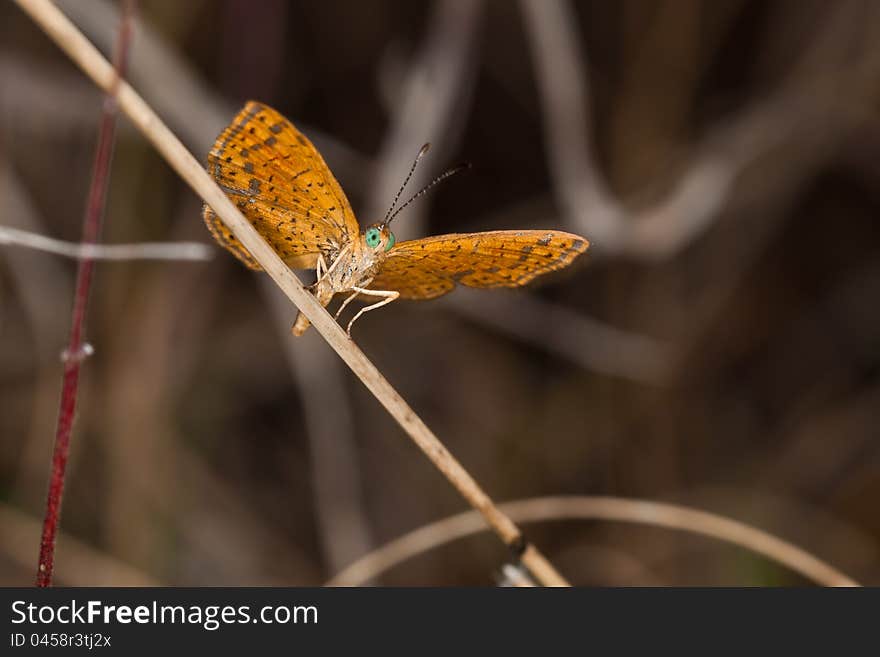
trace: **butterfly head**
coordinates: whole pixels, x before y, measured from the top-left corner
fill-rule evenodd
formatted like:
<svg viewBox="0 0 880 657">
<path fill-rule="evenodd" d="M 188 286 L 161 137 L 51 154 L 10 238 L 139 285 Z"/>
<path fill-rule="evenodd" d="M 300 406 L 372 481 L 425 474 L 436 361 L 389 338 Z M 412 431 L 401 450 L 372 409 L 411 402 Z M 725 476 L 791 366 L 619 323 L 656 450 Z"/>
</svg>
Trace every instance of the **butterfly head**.
<svg viewBox="0 0 880 657">
<path fill-rule="evenodd" d="M 367 247 L 377 253 L 383 253 L 389 251 L 394 245 L 396 240 L 394 234 L 385 223 L 378 223 L 367 228 L 364 234 L 364 239 Z"/>
</svg>

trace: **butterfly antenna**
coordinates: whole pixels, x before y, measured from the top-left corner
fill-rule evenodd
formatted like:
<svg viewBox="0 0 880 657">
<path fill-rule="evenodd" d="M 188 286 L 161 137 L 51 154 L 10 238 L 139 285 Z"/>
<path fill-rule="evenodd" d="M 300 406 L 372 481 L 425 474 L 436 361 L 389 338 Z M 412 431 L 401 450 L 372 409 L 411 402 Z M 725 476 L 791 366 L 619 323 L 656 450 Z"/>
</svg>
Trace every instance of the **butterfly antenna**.
<svg viewBox="0 0 880 657">
<path fill-rule="evenodd" d="M 412 165 L 403 183 L 400 187 L 391 205 L 388 210 L 382 223 L 387 224 L 401 195 L 411 178 L 420 160 L 428 151 L 430 147 L 430 143 L 425 143 L 420 150 L 412 164 Z"/>
<path fill-rule="evenodd" d="M 471 163 L 462 163 L 448 170 L 435 178 L 391 214 L 383 223 L 388 224 L 403 210 L 414 201 L 425 194 L 434 187 L 445 180 L 471 167 Z"/>
</svg>

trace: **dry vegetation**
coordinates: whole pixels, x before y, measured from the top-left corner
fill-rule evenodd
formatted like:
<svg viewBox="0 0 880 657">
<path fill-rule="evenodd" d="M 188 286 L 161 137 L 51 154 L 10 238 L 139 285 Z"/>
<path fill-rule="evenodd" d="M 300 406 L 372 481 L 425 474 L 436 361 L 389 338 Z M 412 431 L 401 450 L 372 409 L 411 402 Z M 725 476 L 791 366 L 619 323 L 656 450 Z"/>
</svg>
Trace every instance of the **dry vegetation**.
<svg viewBox="0 0 880 657">
<path fill-rule="evenodd" d="M 364 318 L 354 330 L 358 344 L 486 490 L 496 499 L 599 495 L 682 503 L 750 523 L 815 554 L 862 583 L 878 582 L 880 459 L 877 455 L 880 261 L 878 96 L 880 75 L 880 5 L 870 0 L 814 1 L 490 2 L 166 2 L 142 0 L 128 79 L 199 158 L 247 97 L 277 106 L 315 139 L 366 224 L 381 214 L 420 144 L 434 142 L 423 178 L 462 158 L 475 168 L 399 219 L 400 237 L 465 230 L 551 226 L 588 235 L 596 245 L 586 265 L 526 293 L 459 292 L 442 302 L 394 305 Z M 313 330 L 296 341 L 287 332 L 296 310 L 272 285 L 217 249 L 212 260 L 98 262 L 86 333 L 96 353 L 85 362 L 56 574 L 59 584 L 162 583 L 189 585 L 322 583 L 375 547 L 462 509 L 461 499 Z M 0 245 L 0 584 L 32 582 L 75 272 L 71 261 L 23 247 Z M 74 243 L 80 235 L 102 96 L 12 2 L 0 7 L 0 224 Z M 630 520 L 650 511 L 659 527 L 619 522 L 628 511 L 585 499 L 576 510 L 569 504 L 518 507 L 529 538 L 575 584 L 799 584 L 806 580 L 758 554 L 669 527 L 686 527 L 730 540 L 747 541 L 748 527 L 725 536 L 707 515 L 658 521 L 659 507 L 632 508 Z M 109 244 L 209 241 L 199 215 L 199 200 L 127 121 L 121 119 L 103 236 Z M 441 526 L 441 535 L 374 580 L 387 584 L 488 584 L 508 557 L 495 537 Z M 116 30 L 116 6 L 104 0 L 57 3 L 104 53 L 110 53 Z"/>
</svg>

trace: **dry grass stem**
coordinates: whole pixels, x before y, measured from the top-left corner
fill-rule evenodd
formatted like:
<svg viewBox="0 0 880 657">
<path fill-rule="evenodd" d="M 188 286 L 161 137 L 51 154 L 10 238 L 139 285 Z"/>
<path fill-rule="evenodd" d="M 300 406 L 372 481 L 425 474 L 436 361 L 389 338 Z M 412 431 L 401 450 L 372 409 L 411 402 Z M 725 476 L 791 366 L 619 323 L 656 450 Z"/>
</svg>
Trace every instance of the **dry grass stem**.
<svg viewBox="0 0 880 657">
<path fill-rule="evenodd" d="M 782 565 L 819 584 L 827 586 L 859 586 L 857 582 L 803 549 L 752 526 L 712 513 L 667 503 L 607 497 L 572 496 L 536 498 L 506 503 L 500 506 L 512 518 L 521 523 L 568 519 L 591 519 L 642 524 L 696 533 L 731 543 L 750 550 Z M 422 527 L 389 543 L 346 568 L 326 584 L 333 586 L 355 586 L 378 576 L 407 559 L 457 539 L 484 531 L 479 518 L 474 512 L 465 512 Z"/>
<path fill-rule="evenodd" d="M 212 259 L 214 251 L 210 246 L 199 243 L 144 243 L 109 245 L 90 243 L 78 243 L 65 241 L 6 226 L 0 226 L 0 245 L 19 246 L 76 259 L 109 260 L 183 260 L 202 261 Z"/>
</svg>

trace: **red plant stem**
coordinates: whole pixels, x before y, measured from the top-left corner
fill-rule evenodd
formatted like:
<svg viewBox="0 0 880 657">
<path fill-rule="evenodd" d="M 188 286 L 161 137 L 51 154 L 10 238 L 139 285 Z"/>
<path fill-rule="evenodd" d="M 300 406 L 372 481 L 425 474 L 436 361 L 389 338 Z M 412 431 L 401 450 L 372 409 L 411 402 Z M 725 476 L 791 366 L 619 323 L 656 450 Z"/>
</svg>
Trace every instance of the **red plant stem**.
<svg viewBox="0 0 880 657">
<path fill-rule="evenodd" d="M 52 586 L 55 546 L 64 487 L 71 432 L 75 414 L 81 363 L 90 350 L 83 340 L 85 320 L 94 265 L 91 258 L 81 258 L 78 267 L 68 347 L 63 354 L 64 370 L 60 405 L 40 549 L 36 583 L 38 587 Z M 110 166 L 112 158 L 117 114 L 116 92 L 119 80 L 125 73 L 131 36 L 135 0 L 127 0 L 124 5 L 114 56 L 115 82 L 104 100 L 92 177 L 83 227 L 82 243 L 96 243 L 100 235 L 107 194 Z"/>
</svg>

